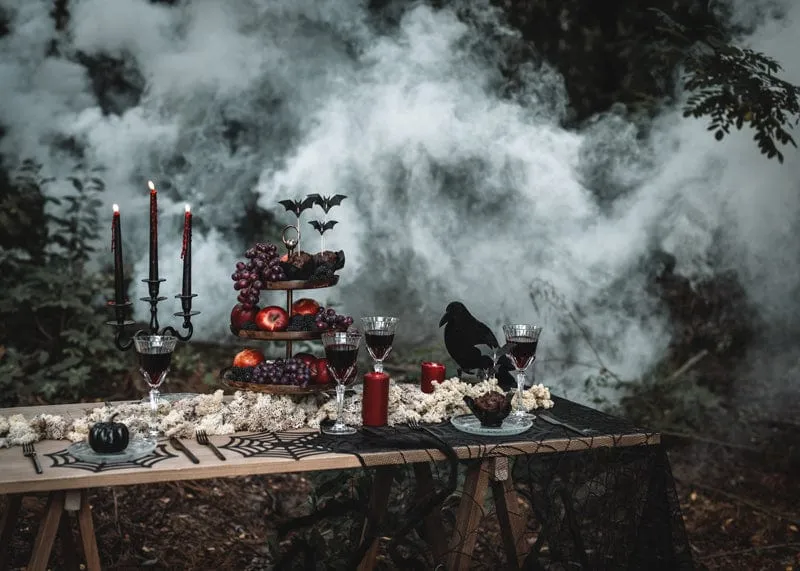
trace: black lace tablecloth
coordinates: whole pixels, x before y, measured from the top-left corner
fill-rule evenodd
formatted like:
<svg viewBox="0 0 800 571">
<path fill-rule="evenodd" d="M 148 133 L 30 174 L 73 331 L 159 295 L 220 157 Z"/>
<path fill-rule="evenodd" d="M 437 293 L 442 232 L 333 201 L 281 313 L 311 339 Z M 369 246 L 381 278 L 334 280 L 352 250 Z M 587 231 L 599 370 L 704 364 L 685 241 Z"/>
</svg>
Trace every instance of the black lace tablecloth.
<svg viewBox="0 0 800 571">
<path fill-rule="evenodd" d="M 369 537 L 382 537 L 383 569 L 434 569 L 443 558 L 435 559 L 420 537 L 420 522 L 429 513 L 441 510 L 446 524 L 443 534 L 452 535 L 452 505 L 466 468 L 480 457 L 508 455 L 515 489 L 530 515 L 524 535 L 530 547 L 521 568 L 537 570 L 675 570 L 694 569 L 667 455 L 653 433 L 620 418 L 556 397 L 554 408 L 549 411 L 554 417 L 578 427 L 594 430 L 591 435 L 581 436 L 538 419 L 525 434 L 507 437 L 482 437 L 462 433 L 447 422 L 412 430 L 405 426 L 361 430 L 353 436 L 333 437 L 320 434 L 301 443 L 309 452 L 322 450 L 353 454 L 361 458 L 366 481 L 374 478 L 375 468 L 370 465 L 369 453 L 402 453 L 422 449 L 438 450 L 449 460 L 431 463 L 436 480 L 434 490 L 425 497 L 402 492 L 409 487 L 395 486 L 400 497 L 391 497 L 390 514 L 379 522 L 371 520 Z M 276 568 L 354 568 L 368 544 L 357 533 L 343 549 L 352 556 L 332 565 L 330 554 L 315 553 L 315 542 L 310 538 L 336 518 L 352 518 L 354 511 L 367 514 L 367 498 L 358 492 L 369 487 L 363 484 L 350 495 L 341 493 L 327 500 L 308 516 L 283 523 L 282 530 L 291 540 Z M 488 539 L 492 537 L 491 509 L 485 524 L 488 545 L 477 545 L 472 569 L 511 569 L 502 549 Z M 603 437 L 603 447 L 591 447 L 592 439 Z M 513 449 L 524 442 L 525 454 Z M 570 444 L 564 452 L 564 440 Z"/>
</svg>

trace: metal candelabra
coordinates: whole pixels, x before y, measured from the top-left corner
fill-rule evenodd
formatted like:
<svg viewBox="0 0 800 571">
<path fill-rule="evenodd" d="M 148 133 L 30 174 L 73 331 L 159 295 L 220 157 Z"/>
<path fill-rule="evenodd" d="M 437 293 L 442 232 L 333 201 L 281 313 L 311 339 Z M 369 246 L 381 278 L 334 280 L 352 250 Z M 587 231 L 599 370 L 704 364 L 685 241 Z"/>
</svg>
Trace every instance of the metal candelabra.
<svg viewBox="0 0 800 571">
<path fill-rule="evenodd" d="M 199 311 L 192 311 L 192 299 L 198 295 L 193 292 L 187 295 L 179 294 L 174 297 L 181 300 L 182 311 L 172 315 L 184 318 L 181 329 L 186 330 L 184 335 L 171 326 L 165 327 L 159 331 L 158 310 L 158 303 L 169 298 L 159 295 L 160 283 L 166 281 L 164 278 L 152 280 L 143 278 L 142 282 L 147 283 L 149 296 L 140 298 L 150 304 L 150 314 L 149 331 L 139 330 L 134 335 L 125 337 L 125 328 L 136 323 L 126 318 L 126 313 L 132 305 L 130 301 L 120 304 L 110 300 L 107 305 L 114 309 L 116 319 L 106 323 L 116 328 L 114 343 L 119 350 L 126 351 L 132 349 L 134 337 L 145 335 L 172 335 L 183 341 L 188 341 L 192 336 L 193 332 L 192 317 L 199 314 Z"/>
</svg>

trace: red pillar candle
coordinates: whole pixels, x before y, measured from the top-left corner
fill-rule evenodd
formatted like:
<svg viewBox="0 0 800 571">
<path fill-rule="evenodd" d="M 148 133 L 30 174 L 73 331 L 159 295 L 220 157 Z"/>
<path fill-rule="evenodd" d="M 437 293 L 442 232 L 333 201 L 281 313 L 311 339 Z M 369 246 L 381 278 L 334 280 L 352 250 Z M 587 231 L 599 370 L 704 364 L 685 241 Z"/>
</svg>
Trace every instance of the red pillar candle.
<svg viewBox="0 0 800 571">
<path fill-rule="evenodd" d="M 159 279 L 158 274 L 158 216 L 157 193 L 156 187 L 152 181 L 148 181 L 148 186 L 150 190 L 150 239 L 149 244 L 150 248 L 149 255 L 149 281 L 156 281 Z"/>
<path fill-rule="evenodd" d="M 190 210 L 190 206 L 186 203 L 181 257 L 183 260 L 183 269 L 182 296 L 186 297 L 191 295 L 191 251 L 192 229 L 192 215 Z"/>
<path fill-rule="evenodd" d="M 117 306 L 121 305 L 125 303 L 122 245 L 121 238 L 121 230 L 119 206 L 116 204 L 113 205 L 112 230 L 112 251 L 114 255 L 114 280 L 115 296 L 114 301 Z"/>
<path fill-rule="evenodd" d="M 433 362 L 423 362 L 421 366 L 421 390 L 425 393 L 431 393 L 434 391 L 432 382 L 435 381 L 440 383 L 444 381 L 445 377 L 446 368 L 444 364 Z"/>
<path fill-rule="evenodd" d="M 388 404 L 390 379 L 387 373 L 370 371 L 364 375 L 364 379 L 362 401 L 362 421 L 364 426 L 384 426 L 388 424 Z"/>
</svg>

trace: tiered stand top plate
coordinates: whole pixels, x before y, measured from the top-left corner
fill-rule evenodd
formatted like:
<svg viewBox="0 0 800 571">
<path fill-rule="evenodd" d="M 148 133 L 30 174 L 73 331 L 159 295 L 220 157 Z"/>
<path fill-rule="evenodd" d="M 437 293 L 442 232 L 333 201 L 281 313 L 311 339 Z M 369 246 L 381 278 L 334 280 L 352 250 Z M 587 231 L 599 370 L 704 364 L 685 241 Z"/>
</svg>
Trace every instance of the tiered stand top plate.
<svg viewBox="0 0 800 571">
<path fill-rule="evenodd" d="M 313 282 L 301 280 L 292 280 L 272 282 L 266 282 L 261 289 L 274 290 L 296 290 L 319 289 L 331 287 L 337 284 L 339 280 L 339 276 L 335 274 L 331 280 L 324 282 Z"/>
</svg>

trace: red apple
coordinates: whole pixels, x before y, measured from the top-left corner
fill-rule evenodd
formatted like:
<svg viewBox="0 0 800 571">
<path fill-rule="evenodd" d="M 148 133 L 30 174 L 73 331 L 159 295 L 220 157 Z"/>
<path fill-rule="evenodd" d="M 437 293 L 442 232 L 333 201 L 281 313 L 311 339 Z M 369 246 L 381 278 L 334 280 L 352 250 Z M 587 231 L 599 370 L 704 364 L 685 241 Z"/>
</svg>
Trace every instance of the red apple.
<svg viewBox="0 0 800 571">
<path fill-rule="evenodd" d="M 317 384 L 330 384 L 333 380 L 327 367 L 327 358 L 317 358 L 311 369 L 311 381 Z"/>
<path fill-rule="evenodd" d="M 255 318 L 259 311 L 259 306 L 252 306 L 249 308 L 245 308 L 242 304 L 238 304 L 232 309 L 231 314 L 230 321 L 232 328 L 238 331 L 248 322 L 255 322 Z"/>
<path fill-rule="evenodd" d="M 310 370 L 315 363 L 316 363 L 317 359 L 315 356 L 309 353 L 299 352 L 292 358 L 301 360 Z"/>
<path fill-rule="evenodd" d="M 252 349 L 245 349 L 235 355 L 233 362 L 233 367 L 254 367 L 264 361 L 265 361 L 265 355 L 260 351 Z"/>
<path fill-rule="evenodd" d="M 276 306 L 268 306 L 259 311 L 255 318 L 256 325 L 259 329 L 272 332 L 281 331 L 285 330 L 288 326 L 289 320 L 289 315 L 283 308 Z"/>
<path fill-rule="evenodd" d="M 310 298 L 300 298 L 292 304 L 292 315 L 316 315 L 320 305 L 318 302 Z"/>
</svg>

